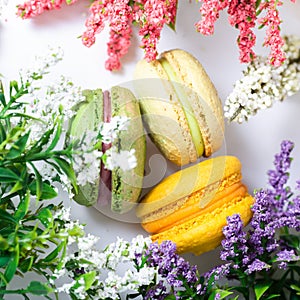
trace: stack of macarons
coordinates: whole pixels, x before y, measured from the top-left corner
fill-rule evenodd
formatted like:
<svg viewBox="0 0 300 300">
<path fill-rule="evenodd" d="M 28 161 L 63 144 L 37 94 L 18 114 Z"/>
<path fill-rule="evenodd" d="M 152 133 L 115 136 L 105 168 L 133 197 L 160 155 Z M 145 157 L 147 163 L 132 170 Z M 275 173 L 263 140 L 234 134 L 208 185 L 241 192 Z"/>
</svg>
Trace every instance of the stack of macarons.
<svg viewBox="0 0 300 300">
<path fill-rule="evenodd" d="M 78 203 L 85 205 L 95 205 L 104 199 L 111 203 L 111 210 L 121 214 L 129 211 L 138 203 L 135 214 L 141 219 L 143 227 L 151 234 L 154 241 L 172 240 L 176 243 L 179 252 L 192 252 L 198 254 L 212 249 L 218 245 L 222 237 L 222 228 L 226 222 L 226 217 L 235 213 L 240 213 L 246 224 L 251 216 L 250 206 L 254 199 L 247 193 L 247 189 L 241 182 L 241 166 L 237 157 L 223 156 L 205 160 L 191 166 L 187 166 L 202 157 L 208 157 L 221 148 L 224 137 L 224 121 L 221 101 L 213 84 L 198 60 L 185 51 L 176 49 L 165 52 L 156 60 L 150 63 L 143 60 L 137 64 L 134 77 L 134 91 L 136 96 L 128 89 L 121 87 L 113 87 L 108 93 L 101 90 L 86 91 L 86 101 L 79 105 L 76 116 L 71 120 L 69 134 L 79 138 L 85 131 L 97 128 L 101 122 L 110 122 L 112 116 L 127 116 L 132 122 L 127 131 L 123 132 L 118 142 L 118 148 L 128 150 L 135 149 L 137 164 L 135 168 L 126 172 L 119 170 L 107 171 L 103 165 L 97 182 L 80 186 L 75 199 Z M 146 128 L 152 140 L 164 157 L 175 164 L 185 168 L 166 178 L 140 200 L 143 184 L 143 176 L 146 158 Z"/>
</svg>

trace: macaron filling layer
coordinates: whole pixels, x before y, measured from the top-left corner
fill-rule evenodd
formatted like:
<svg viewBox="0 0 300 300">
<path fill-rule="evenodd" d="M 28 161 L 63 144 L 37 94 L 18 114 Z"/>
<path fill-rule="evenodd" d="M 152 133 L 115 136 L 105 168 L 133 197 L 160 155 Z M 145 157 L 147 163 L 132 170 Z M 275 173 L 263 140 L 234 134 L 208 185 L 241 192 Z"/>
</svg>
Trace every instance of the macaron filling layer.
<svg viewBox="0 0 300 300">
<path fill-rule="evenodd" d="M 177 75 L 174 71 L 171 65 L 166 58 L 160 58 L 159 60 L 162 67 L 166 73 L 176 93 L 179 100 L 181 106 L 184 112 L 190 131 L 193 143 L 196 149 L 197 155 L 201 157 L 204 152 L 204 144 L 201 132 L 197 121 L 193 113 L 193 110 L 188 100 L 187 101 L 188 97 L 181 85 L 179 83 L 180 81 Z"/>
<path fill-rule="evenodd" d="M 112 172 L 106 168 L 104 164 L 101 160 L 99 184 L 98 193 L 97 203 L 100 205 L 107 205 L 109 202 L 110 197 L 111 199 L 112 181 Z M 108 124 L 111 120 L 112 113 L 111 104 L 111 100 L 110 96 L 109 91 L 104 91 L 103 94 L 103 121 Z M 108 150 L 111 148 L 111 143 L 102 143 L 102 150 L 103 154 Z"/>
</svg>

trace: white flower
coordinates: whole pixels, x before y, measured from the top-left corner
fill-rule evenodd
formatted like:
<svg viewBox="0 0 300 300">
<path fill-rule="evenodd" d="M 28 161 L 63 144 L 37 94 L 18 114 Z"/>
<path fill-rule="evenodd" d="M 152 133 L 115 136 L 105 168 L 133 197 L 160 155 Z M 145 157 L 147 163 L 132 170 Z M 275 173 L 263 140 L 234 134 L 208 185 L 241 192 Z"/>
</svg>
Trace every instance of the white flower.
<svg viewBox="0 0 300 300">
<path fill-rule="evenodd" d="M 26 83 L 30 85 L 34 90 L 34 86 L 32 86 L 32 84 L 35 80 L 40 78 L 42 77 L 49 72 L 50 67 L 54 66 L 55 65 L 60 61 L 62 60 L 63 56 L 63 52 L 62 48 L 59 47 L 55 49 L 49 48 L 49 52 L 42 56 L 37 56 L 34 64 L 30 69 L 20 70 L 20 76 L 23 83 Z"/>
<path fill-rule="evenodd" d="M 294 36 L 286 36 L 283 49 L 286 53 L 287 58 L 283 65 L 276 67 L 270 65 L 267 58 L 258 56 L 255 60 L 248 65 L 247 69 L 243 72 L 244 77 L 237 81 L 234 86 L 234 89 L 225 101 L 224 110 L 225 117 L 231 121 L 235 121 L 239 123 L 246 121 L 260 110 L 271 107 L 275 101 L 281 101 L 294 94 L 300 90 L 300 39 Z"/>
<path fill-rule="evenodd" d="M 127 117 L 121 116 L 114 116 L 109 123 L 102 123 L 100 129 L 100 133 L 102 137 L 102 142 L 105 143 L 109 144 L 110 143 L 116 139 L 119 132 L 127 129 L 129 120 Z"/>
<path fill-rule="evenodd" d="M 130 151 L 124 150 L 118 151 L 115 147 L 111 147 L 107 152 L 106 150 L 107 158 L 105 165 L 107 169 L 112 170 L 118 168 L 123 169 L 121 170 L 126 171 L 135 168 L 137 164 L 137 161 L 135 155 L 135 149 L 131 149 Z"/>
<path fill-rule="evenodd" d="M 83 237 L 78 238 L 78 249 L 81 251 L 85 251 L 89 250 L 98 242 L 99 238 L 91 234 L 89 234 Z"/>
<path fill-rule="evenodd" d="M 97 149 L 93 150 L 93 146 L 97 143 L 97 132 L 91 131 L 86 131 L 78 145 L 73 156 L 73 167 L 75 172 L 77 176 L 77 183 L 82 186 L 88 183 L 94 184 L 98 178 L 100 173 L 101 159 L 103 153 Z M 76 137 L 72 137 L 72 140 L 76 139 Z"/>
<path fill-rule="evenodd" d="M 70 221 L 71 213 L 71 209 L 69 206 L 68 208 L 64 207 L 63 208 L 55 213 L 53 217 L 55 219 L 60 219 L 61 221 L 68 222 Z"/>
</svg>

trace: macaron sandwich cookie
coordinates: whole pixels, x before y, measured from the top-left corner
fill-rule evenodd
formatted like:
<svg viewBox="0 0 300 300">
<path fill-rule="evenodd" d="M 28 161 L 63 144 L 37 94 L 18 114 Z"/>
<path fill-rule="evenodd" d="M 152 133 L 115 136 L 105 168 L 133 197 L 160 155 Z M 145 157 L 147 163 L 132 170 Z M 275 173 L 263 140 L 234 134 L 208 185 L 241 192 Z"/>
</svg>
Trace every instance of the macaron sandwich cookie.
<svg viewBox="0 0 300 300">
<path fill-rule="evenodd" d="M 99 177 L 94 183 L 88 183 L 83 186 L 78 186 L 78 192 L 74 197 L 75 201 L 86 206 L 99 205 L 111 203 L 111 211 L 118 213 L 124 213 L 130 210 L 138 200 L 140 196 L 143 180 L 144 169 L 146 153 L 146 144 L 143 126 L 141 118 L 139 105 L 132 92 L 122 87 L 116 86 L 107 91 L 103 91 L 100 89 L 84 91 L 85 99 L 77 108 L 76 116 L 71 120 L 68 133 L 72 139 L 80 138 L 87 131 L 99 129 L 103 122 L 109 123 L 114 116 L 123 116 L 128 118 L 129 125 L 126 130 L 119 132 L 118 138 L 110 144 L 101 143 L 100 149 L 103 153 L 111 147 L 116 147 L 122 150 L 135 150 L 136 163 L 136 167 L 126 171 L 116 168 L 111 171 L 105 168 L 102 162 Z"/>
<path fill-rule="evenodd" d="M 224 121 L 221 101 L 213 84 L 203 67 L 198 60 L 189 53 L 183 50 L 175 49 L 169 51 L 163 52 L 158 59 L 151 62 L 144 60 L 139 61 L 136 67 L 134 74 L 135 83 L 134 88 L 139 101 L 146 127 L 153 141 L 167 159 L 180 166 L 196 161 L 200 156 L 209 157 L 222 146 L 224 131 Z"/>
<path fill-rule="evenodd" d="M 197 255 L 211 250 L 217 247 L 223 238 L 222 229 L 226 224 L 226 218 L 234 214 L 240 214 L 241 218 L 246 225 L 249 222 L 252 215 L 250 208 L 254 201 L 253 197 L 247 192 L 246 186 L 242 183 L 241 164 L 239 160 L 233 156 L 219 156 L 219 157 L 208 159 L 192 166 L 181 170 L 167 177 L 153 189 L 143 198 L 136 211 L 137 215 L 141 220 L 143 228 L 152 235 L 152 240 L 160 243 L 165 240 L 170 240 L 176 243 L 178 253 L 191 252 Z"/>
</svg>

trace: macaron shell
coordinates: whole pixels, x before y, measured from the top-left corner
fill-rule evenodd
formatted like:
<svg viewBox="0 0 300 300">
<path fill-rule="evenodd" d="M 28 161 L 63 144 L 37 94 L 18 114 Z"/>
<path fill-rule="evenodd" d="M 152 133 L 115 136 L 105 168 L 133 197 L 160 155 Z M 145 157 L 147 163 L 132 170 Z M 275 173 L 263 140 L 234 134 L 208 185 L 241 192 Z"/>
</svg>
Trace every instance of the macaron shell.
<svg viewBox="0 0 300 300">
<path fill-rule="evenodd" d="M 68 131 L 68 135 L 72 138 L 81 138 L 83 133 L 87 131 L 97 130 L 100 123 L 103 122 L 103 94 L 101 89 L 94 90 L 86 90 L 82 92 L 85 97 L 85 101 L 81 102 L 76 109 L 77 111 L 76 116 L 71 119 L 70 123 L 70 127 Z M 75 194 L 73 198 L 78 203 L 85 206 L 91 206 L 95 204 L 98 196 L 98 192 L 99 180 L 97 180 L 92 184 L 86 184 L 83 186 L 78 186 L 78 193 Z"/>
<path fill-rule="evenodd" d="M 221 100 L 219 99 L 218 94 L 212 82 L 200 62 L 188 52 L 178 49 L 167 51 L 161 54 L 161 57 L 166 59 L 172 67 L 176 73 L 181 78 L 181 82 L 191 89 L 190 90 L 195 92 L 195 94 L 190 96 L 190 103 L 193 109 L 195 117 L 198 121 L 204 142 L 205 150 L 205 156 L 209 156 L 221 147 L 224 137 L 224 120 Z M 200 95 L 200 100 L 196 98 Z"/>
<path fill-rule="evenodd" d="M 190 252 L 199 255 L 205 252 L 212 250 L 218 246 L 223 238 L 222 228 L 226 225 L 226 221 L 227 217 L 239 213 L 245 225 L 250 221 L 252 214 L 250 207 L 254 202 L 254 198 L 248 194 L 243 197 L 238 197 L 231 202 L 225 203 L 212 212 L 200 216 L 192 219 L 184 223 L 158 234 L 156 234 L 151 237 L 152 241 L 160 243 L 165 240 L 172 240 L 176 245 L 178 253 L 183 253 Z"/>
<path fill-rule="evenodd" d="M 202 189 L 206 189 L 205 197 L 202 198 L 199 204 L 202 207 L 208 204 L 213 198 L 218 190 L 222 189 L 227 185 L 226 180 L 235 181 L 241 179 L 241 163 L 235 156 L 220 156 L 214 158 L 208 159 L 197 164 L 174 173 L 166 178 L 149 192 L 142 200 L 136 210 L 137 216 L 144 222 L 152 221 L 158 219 L 175 211 L 187 201 L 188 197 L 193 193 Z"/>
<path fill-rule="evenodd" d="M 126 130 L 120 132 L 117 140 L 112 144 L 122 150 L 128 150 L 135 149 L 135 155 L 137 162 L 136 168 L 125 171 L 119 168 L 112 170 L 112 201 L 111 205 L 114 212 L 125 213 L 131 209 L 139 199 L 143 182 L 144 170 L 146 154 L 146 144 L 145 135 L 141 118 L 139 106 L 138 102 L 132 93 L 127 89 L 116 86 L 111 88 L 110 94 L 112 106 L 112 117 L 117 116 L 124 116 L 129 118 L 129 124 Z"/>
<path fill-rule="evenodd" d="M 173 87 L 169 81 L 166 73 L 158 61 L 147 62 L 146 60 L 140 60 L 136 67 L 134 77 L 137 81 L 134 81 L 134 88 L 138 96 L 143 117 L 145 122 L 145 126 L 148 130 L 151 138 L 167 159 L 178 165 L 184 165 L 197 160 L 197 153 L 193 142 L 188 124 L 183 110 Z"/>
</svg>

